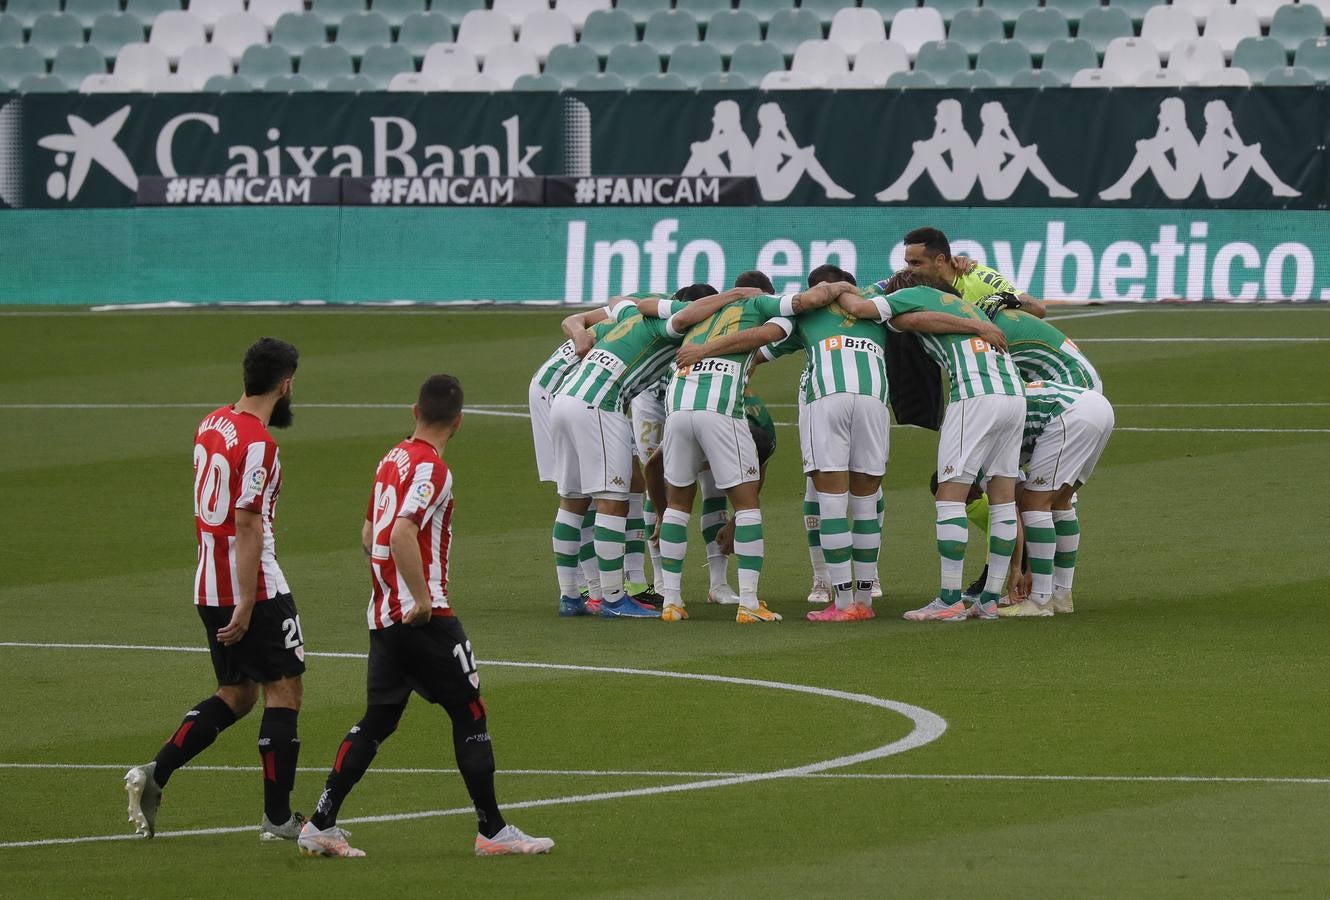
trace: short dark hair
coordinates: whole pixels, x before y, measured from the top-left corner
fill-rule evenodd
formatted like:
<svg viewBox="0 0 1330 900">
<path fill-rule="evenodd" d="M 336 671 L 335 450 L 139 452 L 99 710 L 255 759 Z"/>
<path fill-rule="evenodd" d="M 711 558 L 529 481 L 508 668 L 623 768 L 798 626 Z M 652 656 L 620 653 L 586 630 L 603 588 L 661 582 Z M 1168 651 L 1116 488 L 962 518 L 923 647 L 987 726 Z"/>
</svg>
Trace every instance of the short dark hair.
<svg viewBox="0 0 1330 900">
<path fill-rule="evenodd" d="M 719 292 L 711 285 L 704 283 L 694 283 L 678 289 L 671 299 L 689 302 L 715 295 Z"/>
<path fill-rule="evenodd" d="M 421 386 L 417 402 L 418 415 L 421 422 L 432 425 L 447 425 L 453 423 L 461 413 L 463 405 L 463 391 L 459 380 L 452 375 L 438 374 L 429 377 Z"/>
<path fill-rule="evenodd" d="M 298 351 L 291 343 L 271 337 L 262 337 L 248 348 L 244 357 L 243 368 L 244 394 L 251 397 L 266 394 L 278 386 L 282 380 L 291 376 L 296 372 L 298 363 Z"/>
<path fill-rule="evenodd" d="M 769 277 L 759 270 L 751 270 L 741 273 L 735 280 L 732 287 L 739 288 L 756 288 L 769 295 L 775 295 L 775 288 Z"/>
<path fill-rule="evenodd" d="M 917 272 L 912 269 L 903 269 L 893 274 L 885 283 L 883 289 L 885 293 L 890 293 L 910 287 L 929 287 L 950 294 L 959 296 L 955 287 L 942 280 Z"/>
<path fill-rule="evenodd" d="M 951 249 L 949 241 L 942 231 L 933 227 L 922 227 L 913 230 L 906 234 L 903 241 L 905 245 L 916 244 L 922 244 L 927 252 L 931 255 L 943 254 L 949 261 L 951 257 Z"/>
<path fill-rule="evenodd" d="M 819 284 L 833 282 L 846 282 L 857 286 L 857 282 L 852 274 L 837 266 L 830 264 L 824 264 L 813 269 L 808 276 L 808 287 L 813 287 Z"/>
</svg>

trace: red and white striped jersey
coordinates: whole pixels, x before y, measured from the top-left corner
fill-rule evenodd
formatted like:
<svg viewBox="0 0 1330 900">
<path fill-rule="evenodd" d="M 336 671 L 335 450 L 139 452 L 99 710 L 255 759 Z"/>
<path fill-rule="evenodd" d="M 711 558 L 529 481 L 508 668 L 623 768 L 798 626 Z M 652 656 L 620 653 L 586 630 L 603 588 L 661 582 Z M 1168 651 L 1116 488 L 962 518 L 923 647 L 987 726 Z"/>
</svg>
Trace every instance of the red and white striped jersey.
<svg viewBox="0 0 1330 900">
<path fill-rule="evenodd" d="M 409 437 L 389 451 L 378 464 L 373 493 L 366 517 L 371 527 L 371 557 L 372 591 L 367 616 L 369 628 L 374 630 L 400 623 L 416 602 L 391 553 L 390 538 L 393 525 L 401 517 L 419 527 L 418 542 L 434 615 L 452 615 L 447 596 L 447 585 L 453 509 L 452 474 L 431 443 Z"/>
<path fill-rule="evenodd" d="M 206 416 L 197 428 L 193 453 L 194 475 L 194 516 L 198 546 L 198 562 L 194 584 L 196 605 L 230 607 L 239 600 L 236 549 L 236 510 L 244 510 L 261 515 L 263 538 L 255 599 L 260 603 L 290 590 L 275 557 L 273 523 L 281 482 L 281 467 L 276 443 L 258 418 L 227 405 Z"/>
</svg>

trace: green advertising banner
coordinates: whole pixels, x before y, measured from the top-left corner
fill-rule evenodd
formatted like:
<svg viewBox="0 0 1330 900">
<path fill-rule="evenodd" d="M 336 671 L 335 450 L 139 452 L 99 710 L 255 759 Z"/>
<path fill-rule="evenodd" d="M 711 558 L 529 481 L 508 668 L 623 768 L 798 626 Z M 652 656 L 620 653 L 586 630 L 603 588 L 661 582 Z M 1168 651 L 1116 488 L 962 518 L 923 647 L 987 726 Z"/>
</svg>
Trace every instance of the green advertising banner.
<svg viewBox="0 0 1330 900">
<path fill-rule="evenodd" d="M 1045 89 L 738 92 L 453 93 L 85 95 L 39 94 L 0 96 L 0 201 L 13 209 L 133 206 L 140 177 L 500 178 L 567 177 L 570 206 L 683 204 L 674 190 L 637 190 L 625 177 L 754 179 L 759 205 L 888 208 L 962 205 L 1064 208 L 1325 209 L 1330 190 L 1325 148 L 1330 142 L 1330 106 L 1320 88 L 1209 88 L 1105 90 Z M 485 206 L 490 196 L 482 191 L 472 203 Z"/>
</svg>

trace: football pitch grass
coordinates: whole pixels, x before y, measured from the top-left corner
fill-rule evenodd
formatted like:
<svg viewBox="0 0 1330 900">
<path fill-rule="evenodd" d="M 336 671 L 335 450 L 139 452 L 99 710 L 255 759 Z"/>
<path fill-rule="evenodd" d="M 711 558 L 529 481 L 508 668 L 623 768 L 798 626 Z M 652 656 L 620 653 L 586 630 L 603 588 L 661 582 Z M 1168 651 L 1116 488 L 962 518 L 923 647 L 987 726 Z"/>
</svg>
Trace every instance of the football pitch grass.
<svg viewBox="0 0 1330 900">
<path fill-rule="evenodd" d="M 0 895 L 11 896 L 883 896 L 1324 896 L 1330 884 L 1328 739 L 1330 393 L 1326 392 L 1330 309 L 1108 309 L 1056 311 L 1103 375 L 1119 426 L 1080 504 L 1083 534 L 1074 615 L 1044 620 L 909 624 L 899 614 L 930 599 L 938 577 L 928 480 L 937 437 L 915 429 L 893 429 L 878 619 L 869 623 L 816 625 L 803 621 L 809 580 L 793 405 L 798 361 L 763 366 L 755 381 L 781 426 L 763 497 L 767 555 L 761 593 L 784 623 L 739 628 L 730 609 L 708 606 L 695 515 L 685 582 L 691 622 L 558 619 L 550 546 L 554 491 L 536 481 L 525 408 L 528 376 L 560 340 L 557 311 L 301 311 L 0 315 L 0 494 L 5 514 L 0 525 Z M 277 552 L 301 610 L 308 661 L 295 808 L 310 812 L 341 738 L 363 711 L 368 577 L 357 540 L 376 460 L 411 428 L 408 406 L 423 376 L 445 370 L 462 378 L 471 410 L 446 455 L 456 477 L 452 597 L 477 651 L 500 773 L 498 791 L 514 824 L 558 842 L 549 858 L 474 859 L 474 827 L 443 712 L 416 699 L 341 814 L 366 860 L 300 859 L 291 844 L 258 842 L 257 712 L 170 781 L 154 841 L 127 838 L 123 769 L 150 758 L 213 681 L 190 596 L 195 555 L 190 512 L 191 434 L 202 414 L 238 396 L 242 350 L 263 333 L 290 339 L 301 349 L 293 428 L 278 434 L 284 465 Z M 972 533 L 967 582 L 983 563 Z M 604 668 L 723 677 L 690 680 Z"/>
</svg>

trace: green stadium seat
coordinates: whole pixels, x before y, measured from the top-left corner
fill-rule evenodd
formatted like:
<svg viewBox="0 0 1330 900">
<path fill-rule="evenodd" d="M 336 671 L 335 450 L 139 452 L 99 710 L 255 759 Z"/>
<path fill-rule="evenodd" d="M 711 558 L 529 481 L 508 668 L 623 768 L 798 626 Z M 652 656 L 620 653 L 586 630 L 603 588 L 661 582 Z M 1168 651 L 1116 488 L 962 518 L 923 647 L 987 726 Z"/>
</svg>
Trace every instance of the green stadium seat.
<svg viewBox="0 0 1330 900">
<path fill-rule="evenodd" d="M 307 48 L 324 44 L 327 39 L 326 29 L 322 20 L 314 14 L 309 12 L 283 14 L 278 19 L 272 32 L 271 44 L 283 48 L 298 56 Z"/>
<path fill-rule="evenodd" d="M 1317 77 L 1310 71 L 1301 67 L 1282 67 L 1266 73 L 1259 83 L 1265 86 L 1315 86 Z"/>
<path fill-rule="evenodd" d="M 553 78 L 562 86 L 571 87 L 584 75 L 598 73 L 600 69 L 599 59 L 595 51 L 583 44 L 564 44 L 552 48 L 544 68 L 544 74 Z"/>
<path fill-rule="evenodd" d="M 1012 79 L 1011 86 L 1017 88 L 1028 88 L 1061 87 L 1067 84 L 1055 73 L 1046 69 L 1028 70 L 1016 74 Z"/>
<path fill-rule="evenodd" d="M 1158 4 L 1153 0 L 1108 0 L 1108 6 L 1112 9 L 1118 9 L 1126 13 L 1134 23 L 1141 23 L 1149 9 Z"/>
<path fill-rule="evenodd" d="M 601 57 L 607 56 L 613 46 L 637 41 L 636 29 L 630 15 L 621 9 L 612 10 L 596 10 L 588 15 L 580 39 L 580 43 L 590 47 Z"/>
<path fill-rule="evenodd" d="M 17 88 L 18 92 L 23 94 L 36 93 L 65 93 L 74 89 L 61 78 L 54 75 L 35 75 L 22 79 Z"/>
<path fill-rule="evenodd" d="M 225 76 L 220 74 L 209 78 L 203 86 L 203 91 L 210 93 L 220 93 L 250 91 L 254 89 L 248 79 L 238 75 Z"/>
<path fill-rule="evenodd" d="M 1088 10 L 1082 17 L 1077 30 L 1077 37 L 1088 41 L 1098 54 L 1103 54 L 1111 40 L 1121 37 L 1131 38 L 1135 34 L 1130 17 L 1125 11 L 1119 8 L 1100 8 Z"/>
<path fill-rule="evenodd" d="M 699 85 L 699 90 L 707 91 L 714 90 L 747 90 L 755 86 L 742 76 L 728 73 L 720 73 L 706 76 Z"/>
<path fill-rule="evenodd" d="M 613 48 L 608 55 L 605 72 L 618 75 L 628 83 L 635 83 L 647 75 L 661 73 L 660 53 L 652 46 L 644 43 L 620 44 Z"/>
<path fill-rule="evenodd" d="M 773 16 L 778 12 L 792 10 L 796 7 L 795 0 L 739 0 L 738 7 L 740 11 L 750 12 L 764 25 L 770 22 Z"/>
<path fill-rule="evenodd" d="M 1039 8 L 1029 0 L 983 0 L 982 8 L 989 9 L 998 14 L 1006 24 L 1014 23 L 1022 13 L 1028 10 Z"/>
<path fill-rule="evenodd" d="M 1330 80 L 1330 40 L 1324 37 L 1304 39 L 1295 52 L 1294 61 L 1295 67 L 1305 68 L 1313 74 L 1320 83 Z"/>
<path fill-rule="evenodd" d="M 763 76 L 774 71 L 782 71 L 786 70 L 785 59 L 780 49 L 771 43 L 751 43 L 738 46 L 731 57 L 728 70 L 729 73 L 743 78 L 754 85 L 759 84 Z"/>
<path fill-rule="evenodd" d="M 0 46 L 21 46 L 24 42 L 23 27 L 17 18 L 6 13 L 0 12 Z"/>
<path fill-rule="evenodd" d="M 1021 72 L 1031 70 L 1033 66 L 1031 53 L 1024 43 L 1017 39 L 990 42 L 981 48 L 977 58 L 976 71 L 985 71 L 993 75 L 999 86 L 1010 86 L 1015 75 Z"/>
<path fill-rule="evenodd" d="M 671 53 L 678 46 L 689 43 L 697 42 L 700 38 L 697 22 L 689 13 L 677 10 L 654 13 L 648 21 L 644 30 L 643 42 L 652 45 L 663 54 Z"/>
<path fill-rule="evenodd" d="M 560 80 L 546 74 L 536 75 L 526 74 L 518 77 L 513 84 L 512 91 L 538 91 L 557 92 L 563 89 L 563 85 Z"/>
<path fill-rule="evenodd" d="M 929 74 L 915 70 L 892 73 L 888 78 L 885 86 L 890 89 L 932 88 L 937 86 L 937 82 Z"/>
<path fill-rule="evenodd" d="M 1001 18 L 996 12 L 986 9 L 966 9 L 957 12 L 952 18 L 948 31 L 948 42 L 960 44 L 972 56 L 978 53 L 979 49 L 988 42 L 1005 39 L 1005 31 Z"/>
<path fill-rule="evenodd" d="M 606 72 L 585 75 L 580 78 L 576 85 L 576 91 L 625 91 L 628 86 L 624 79 L 613 73 Z"/>
<path fill-rule="evenodd" d="M 94 22 L 88 43 L 95 48 L 107 59 L 113 59 L 126 44 L 143 42 L 145 35 L 143 25 L 136 17 L 123 13 L 100 15 Z"/>
<path fill-rule="evenodd" d="M 979 0 L 930 0 L 925 5 L 938 11 L 946 22 L 950 22 L 958 13 L 975 9 L 979 7 Z"/>
<path fill-rule="evenodd" d="M 310 12 L 317 17 L 324 23 L 325 27 L 336 28 L 343 19 L 356 13 L 363 13 L 366 9 L 366 0 L 311 0 Z"/>
<path fill-rule="evenodd" d="M 1088 10 L 1101 8 L 1102 4 L 1097 0 L 1045 0 L 1045 8 L 1051 8 L 1056 9 L 1063 13 L 1072 25 L 1076 25 Z"/>
<path fill-rule="evenodd" d="M 25 46 L 23 47 L 0 47 L 0 78 L 12 85 L 17 85 L 25 78 L 36 75 L 46 75 L 46 61 L 43 55 L 37 48 Z"/>
<path fill-rule="evenodd" d="M 89 75 L 100 75 L 107 74 L 106 60 L 102 53 L 90 45 L 62 46 L 55 54 L 51 69 L 52 74 L 60 76 L 67 84 L 77 86 Z"/>
<path fill-rule="evenodd" d="M 656 12 L 667 11 L 671 8 L 670 0 L 619 0 L 614 9 L 624 12 L 630 16 L 635 25 L 644 25 Z"/>
<path fill-rule="evenodd" d="M 83 28 L 90 29 L 98 16 L 105 14 L 111 14 L 120 12 L 119 0 L 67 0 L 64 12 L 77 18 Z"/>
<path fill-rule="evenodd" d="M 730 0 L 676 0 L 676 8 L 688 12 L 700 23 L 708 20 L 717 13 L 731 11 L 731 5 Z"/>
<path fill-rule="evenodd" d="M 992 88 L 1000 86 L 997 80 L 992 73 L 985 71 L 976 71 L 963 71 L 954 73 L 946 79 L 945 84 L 946 88 L 966 88 L 970 89 L 981 88 Z"/>
<path fill-rule="evenodd" d="M 784 10 L 773 15 L 767 30 L 766 42 L 773 45 L 786 57 L 792 57 L 798 46 L 806 40 L 821 40 L 824 36 L 819 18 L 811 11 L 801 9 L 797 10 Z"/>
<path fill-rule="evenodd" d="M 161 12 L 172 11 L 179 11 L 182 5 L 176 0 L 127 0 L 125 11 L 128 15 L 133 16 L 146 26 L 150 26 Z"/>
<path fill-rule="evenodd" d="M 829 25 L 835 13 L 840 9 L 848 5 L 854 5 L 850 0 L 800 0 L 799 8 L 811 12 L 816 15 L 823 26 Z"/>
<path fill-rule="evenodd" d="M 43 15 L 60 13 L 60 0 L 9 0 L 5 12 L 18 20 L 25 29 L 31 29 L 38 18 Z"/>
<path fill-rule="evenodd" d="M 415 65 L 410 50 L 399 44 L 373 46 L 366 49 L 360 62 L 359 73 L 369 79 L 377 89 L 386 90 L 393 77 L 397 74 L 415 72 Z"/>
<path fill-rule="evenodd" d="M 762 42 L 761 27 L 757 16 L 750 12 L 742 10 L 727 10 L 713 14 L 706 26 L 705 41 L 714 46 L 725 56 L 729 57 L 740 44 Z"/>
<path fill-rule="evenodd" d="M 306 49 L 299 62 L 298 72 L 318 88 L 324 87 L 330 79 L 337 76 L 355 74 L 351 55 L 347 49 L 339 45 L 320 45 Z"/>
<path fill-rule="evenodd" d="M 316 89 L 313 83 L 303 76 L 292 74 L 276 75 L 268 80 L 263 85 L 264 92 L 310 92 Z"/>
<path fill-rule="evenodd" d="M 1024 42 L 1034 56 L 1042 56 L 1051 42 L 1055 40 L 1066 39 L 1071 36 L 1069 23 L 1065 15 L 1059 10 L 1052 8 L 1029 8 L 1020 14 L 1015 21 L 1013 37 Z"/>
<path fill-rule="evenodd" d="M 645 76 L 638 80 L 635 86 L 636 90 L 675 90 L 679 91 L 688 90 L 689 86 L 683 78 L 676 74 L 670 73 L 653 73 Z"/>
<path fill-rule="evenodd" d="M 42 52 L 48 59 L 52 58 L 60 47 L 78 45 L 84 43 L 84 31 L 77 18 L 66 14 L 48 14 L 39 16 L 32 28 L 28 43 Z"/>
<path fill-rule="evenodd" d="M 1266 73 L 1274 69 L 1286 67 L 1289 63 L 1287 54 L 1281 42 L 1270 37 L 1247 37 L 1238 42 L 1231 60 L 1230 67 L 1245 69 L 1251 76 L 1254 83 L 1259 83 Z"/>
<path fill-rule="evenodd" d="M 864 0 L 861 7 L 873 10 L 881 14 L 888 23 L 895 14 L 905 9 L 916 8 L 919 4 L 914 0 Z M 1032 0 L 1020 0 L 1020 2 L 1027 3 Z"/>
<path fill-rule="evenodd" d="M 1326 25 L 1324 15 L 1319 7 L 1308 4 L 1287 4 L 1276 9 L 1270 25 L 1269 36 L 1282 44 L 1287 51 L 1294 51 L 1305 39 L 1325 37 L 1326 33 Z"/>
<path fill-rule="evenodd" d="M 666 72 L 676 74 L 691 88 L 696 88 L 706 76 L 713 74 L 723 74 L 724 70 L 720 52 L 715 46 L 705 43 L 695 43 L 679 46 L 669 57 L 666 67 Z"/>
<path fill-rule="evenodd" d="M 931 76 L 935 81 L 944 82 L 954 73 L 969 70 L 969 55 L 965 47 L 954 41 L 929 41 L 921 47 L 915 63 L 915 70 L 923 72 Z"/>
<path fill-rule="evenodd" d="M 413 13 L 408 15 L 399 29 L 398 43 L 404 47 L 416 58 L 423 57 L 428 48 L 437 43 L 452 43 L 454 35 L 452 21 L 447 14 L 435 11 L 421 13 Z"/>
<path fill-rule="evenodd" d="M 426 9 L 426 0 L 371 0 L 371 11 L 376 12 L 383 16 L 393 28 L 400 28 L 408 16 L 414 13 L 424 13 Z"/>
<path fill-rule="evenodd" d="M 391 28 L 386 18 L 377 12 L 352 13 L 343 19 L 337 30 L 336 41 L 337 45 L 344 47 L 355 57 L 362 56 L 369 47 L 392 44 Z"/>
<path fill-rule="evenodd" d="M 466 13 L 475 10 L 482 10 L 486 8 L 486 0 L 431 0 L 430 11 L 446 15 L 450 21 L 459 22 L 464 17 Z"/>
<path fill-rule="evenodd" d="M 1091 69 L 1099 67 L 1099 58 L 1093 47 L 1087 40 L 1077 38 L 1052 41 L 1044 54 L 1041 66 L 1042 70 L 1050 72 L 1069 85 L 1076 72 L 1085 69 Z"/>
<path fill-rule="evenodd" d="M 265 84 L 272 77 L 291 74 L 293 69 L 292 56 L 285 48 L 273 45 L 253 45 L 245 50 L 238 63 L 237 74 L 244 77 L 250 82 L 257 85 Z"/>
</svg>

